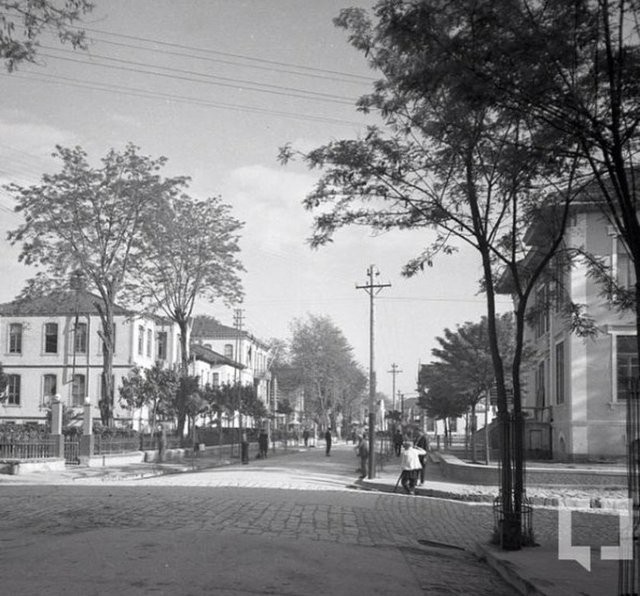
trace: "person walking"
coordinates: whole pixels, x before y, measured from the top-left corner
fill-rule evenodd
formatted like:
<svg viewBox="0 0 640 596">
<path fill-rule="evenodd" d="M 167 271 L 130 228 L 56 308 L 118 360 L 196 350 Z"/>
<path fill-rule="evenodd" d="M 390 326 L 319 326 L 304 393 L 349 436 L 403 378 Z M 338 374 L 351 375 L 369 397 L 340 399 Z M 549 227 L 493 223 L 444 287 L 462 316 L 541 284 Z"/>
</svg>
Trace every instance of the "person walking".
<svg viewBox="0 0 640 596">
<path fill-rule="evenodd" d="M 397 429 L 394 434 L 393 438 L 394 450 L 396 456 L 399 457 L 401 454 L 403 442 L 403 436 L 400 430 Z"/>
<path fill-rule="evenodd" d="M 306 427 L 303 431 L 303 439 L 305 448 L 308 447 L 309 433 L 309 431 Z"/>
<path fill-rule="evenodd" d="M 425 450 L 411 444 L 410 440 L 405 440 L 403 444 L 403 451 L 401 455 L 401 483 L 406 493 L 415 495 L 415 489 L 421 466 L 419 456 L 427 454 Z"/>
<path fill-rule="evenodd" d="M 327 427 L 327 431 L 325 433 L 326 453 L 326 456 L 330 456 L 331 447 L 332 445 L 332 436 L 331 429 Z"/>
<path fill-rule="evenodd" d="M 427 435 L 421 431 L 418 437 L 415 442 L 415 446 L 424 450 L 425 454 L 419 456 L 420 463 L 421 465 L 419 477 L 419 481 L 420 485 L 424 485 L 425 471 L 427 459 L 427 454 L 429 447 L 429 443 Z"/>
<path fill-rule="evenodd" d="M 258 439 L 259 449 L 259 459 L 267 459 L 269 438 L 267 432 L 264 430 L 262 430 L 259 435 Z"/>
<path fill-rule="evenodd" d="M 359 437 L 358 443 L 356 447 L 356 451 L 357 455 L 360 459 L 360 478 L 366 478 L 367 474 L 367 467 L 369 452 L 369 448 L 368 443 L 367 436 L 368 435 L 364 434 Z"/>
</svg>

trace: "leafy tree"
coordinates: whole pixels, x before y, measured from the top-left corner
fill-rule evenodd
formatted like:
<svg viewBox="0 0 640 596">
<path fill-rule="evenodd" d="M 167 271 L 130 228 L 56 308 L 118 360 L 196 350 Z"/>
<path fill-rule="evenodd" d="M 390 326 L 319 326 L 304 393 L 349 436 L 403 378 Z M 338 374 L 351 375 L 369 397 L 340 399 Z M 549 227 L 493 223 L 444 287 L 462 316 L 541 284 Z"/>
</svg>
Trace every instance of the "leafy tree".
<svg viewBox="0 0 640 596">
<path fill-rule="evenodd" d="M 445 440 L 450 436 L 448 423 L 449 419 L 458 417 L 464 414 L 468 407 L 468 398 L 466 394 L 460 391 L 459 387 L 452 383 L 450 367 L 441 363 L 426 364 L 420 368 L 418 382 L 419 393 L 418 404 L 427 411 L 427 415 L 437 420 L 443 420 L 445 425 Z"/>
<path fill-rule="evenodd" d="M 151 427 L 155 433 L 157 419 L 164 419 L 173 414 L 172 403 L 178 389 L 178 376 L 175 370 L 162 367 L 158 362 L 152 368 L 144 369 L 133 367 L 128 376 L 123 378 L 119 389 L 120 403 L 131 409 L 138 409 L 148 406 L 150 411 Z"/>
<path fill-rule="evenodd" d="M 36 62 L 40 35 L 46 30 L 54 30 L 62 43 L 70 43 L 75 48 L 86 49 L 85 33 L 73 25 L 93 9 L 94 4 L 86 0 L 66 0 L 62 3 L 51 0 L 28 1 L 24 0 L 0 0 L 0 59 L 4 60 L 6 69 L 10 72 L 14 71 L 21 62 Z"/>
<path fill-rule="evenodd" d="M 491 390 L 495 383 L 494 369 L 490 350 L 487 319 L 484 317 L 479 323 L 466 322 L 455 330 L 445 329 L 444 336 L 435 338 L 440 347 L 432 349 L 432 354 L 436 359 L 438 375 L 427 373 L 419 378 L 419 389 L 429 390 L 429 386 L 421 387 L 422 382 L 435 380 L 439 386 L 449 387 L 449 395 L 455 400 L 463 399 L 465 404 L 471 411 L 471 419 L 475 420 L 476 405 Z M 511 312 L 496 318 L 501 353 L 508 359 L 513 358 L 515 335 L 513 316 Z M 474 462 L 476 457 L 475 437 L 472 433 L 472 451 Z M 446 393 L 441 396 L 436 393 L 437 399 L 446 398 Z"/>
<path fill-rule="evenodd" d="M 476 59 L 473 69 L 476 79 L 491 83 L 495 102 L 529 114 L 535 120 L 555 129 L 560 135 L 562 150 L 575 153 L 583 159 L 584 169 L 592 175 L 593 181 L 586 193 L 590 199 L 601 204 L 625 245 L 633 262 L 637 281 L 633 293 L 638 294 L 640 279 L 640 219 L 638 213 L 638 186 L 640 102 L 640 89 L 637 83 L 640 72 L 640 6 L 636 1 L 578 0 L 570 2 L 521 2 L 495 2 L 476 7 L 474 3 L 455 3 L 458 34 L 462 39 L 475 38 L 483 63 Z M 469 63 L 470 45 L 459 42 L 455 58 L 459 64 Z M 640 345 L 640 302 L 634 299 L 625 305 L 635 307 L 638 341 Z"/>
<path fill-rule="evenodd" d="M 300 381 L 304 389 L 305 399 L 305 407 L 310 417 L 323 427 L 328 425 L 335 426 L 335 417 L 345 398 L 345 394 L 353 385 L 354 379 L 357 375 L 358 366 L 353 359 L 353 349 L 347 342 L 342 333 L 328 317 L 309 315 L 306 320 L 300 319 L 295 320 L 292 326 L 292 338 L 290 343 L 291 365 L 298 372 Z"/>
<path fill-rule="evenodd" d="M 101 320 L 100 336 L 103 344 L 103 388 L 100 406 L 102 424 L 112 423 L 114 394 L 112 375 L 114 343 L 114 308 L 119 301 L 126 301 L 125 286 L 131 274 L 135 258 L 147 251 L 141 234 L 143 223 L 158 211 L 150 208 L 175 193 L 184 185 L 184 178 L 161 178 L 158 172 L 165 163 L 165 158 L 154 159 L 140 154 L 137 147 L 129 144 L 121 154 L 111 149 L 102 160 L 101 167 L 91 167 L 82 148 L 67 149 L 58 146 L 55 154 L 63 163 L 59 173 L 43 175 L 41 184 L 27 187 L 11 184 L 7 188 L 17 201 L 15 211 L 23 215 L 25 222 L 7 234 L 11 244 L 22 244 L 19 260 L 28 265 L 40 267 L 40 272 L 27 283 L 23 296 L 35 295 L 65 286 L 71 273 L 80 272 L 88 288 L 101 296 L 95 304 Z"/>
<path fill-rule="evenodd" d="M 455 55 L 458 25 L 448 11 L 449 2 L 413 3 L 384 0 L 375 6 L 377 22 L 373 23 L 361 9 L 345 9 L 335 23 L 349 31 L 351 44 L 366 53 L 372 67 L 383 73 L 372 93 L 358 100 L 360 110 L 378 112 L 386 125 L 385 129 L 370 127 L 363 139 L 335 141 L 306 153 L 296 153 L 288 145 L 281 150 L 282 162 L 300 154 L 310 168 L 322 169 L 322 176 L 303 204 L 317 213 L 311 243 L 314 247 L 330 242 L 336 230 L 347 225 L 365 225 L 381 231 L 392 229 L 424 229 L 429 242 L 403 269 L 407 276 L 420 271 L 439 254 L 452 254 L 461 241 L 477 250 L 482 266 L 482 288 L 486 295 L 488 330 L 503 435 L 512 423 L 516 437 L 512 455 L 510 443 L 503 441 L 502 484 L 501 498 L 505 517 L 503 542 L 519 547 L 524 489 L 523 442 L 520 377 L 527 300 L 560 246 L 571 202 L 576 192 L 575 176 L 580 159 L 557 149 L 558 133 L 522 113 L 496 103 L 493 83 L 477 79 L 474 68 L 483 58 L 472 36 L 464 40 L 469 62 L 461 65 Z M 512 362 L 506 362 L 497 338 L 496 290 L 504 291 L 506 279 L 516 304 L 516 342 Z M 535 257 L 524 261 L 527 243 L 524 234 L 532 220 L 540 222 L 535 239 Z M 512 379 L 514 398 L 513 423 L 507 404 L 507 378 Z"/>
<path fill-rule="evenodd" d="M 237 233 L 243 225 L 230 215 L 230 206 L 225 204 L 218 198 L 196 200 L 184 194 L 171 197 L 167 202 L 157 203 L 157 210 L 142 229 L 145 249 L 144 253 L 138 253 L 136 288 L 142 302 L 150 303 L 153 309 L 160 310 L 178 325 L 180 329 L 182 368 L 186 372 L 189 359 L 189 343 L 191 318 L 196 300 L 202 297 L 212 301 L 221 297 L 227 304 L 239 301 L 243 292 L 238 274 L 244 269 L 235 256 L 239 250 Z"/>
<path fill-rule="evenodd" d="M 180 374 L 178 381 L 177 388 L 172 401 L 172 408 L 175 413 L 177 422 L 177 433 L 179 437 L 183 437 L 185 425 L 188 416 L 192 417 L 202 409 L 206 403 L 200 396 L 199 377 L 182 374 Z"/>
</svg>

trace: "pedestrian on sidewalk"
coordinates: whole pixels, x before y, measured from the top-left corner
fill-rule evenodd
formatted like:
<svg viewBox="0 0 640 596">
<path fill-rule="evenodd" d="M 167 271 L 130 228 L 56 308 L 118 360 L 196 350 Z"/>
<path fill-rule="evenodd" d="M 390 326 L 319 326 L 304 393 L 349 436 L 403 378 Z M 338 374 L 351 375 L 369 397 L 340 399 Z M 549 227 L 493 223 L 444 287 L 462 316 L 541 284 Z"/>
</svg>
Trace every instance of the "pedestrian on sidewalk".
<svg viewBox="0 0 640 596">
<path fill-rule="evenodd" d="M 262 430 L 259 435 L 258 439 L 259 449 L 259 459 L 267 459 L 269 438 L 266 430 Z"/>
<path fill-rule="evenodd" d="M 303 431 L 303 436 L 304 444 L 305 448 L 308 447 L 309 433 L 309 431 L 306 427 Z"/>
<path fill-rule="evenodd" d="M 396 429 L 393 437 L 394 451 L 396 456 L 399 457 L 401 454 L 403 442 L 403 436 L 400 430 Z"/>
<path fill-rule="evenodd" d="M 406 439 L 403 444 L 403 451 L 401 457 L 401 483 L 406 493 L 415 495 L 415 490 L 421 467 L 419 456 L 427 454 L 425 450 L 413 445 L 410 440 Z"/>
<path fill-rule="evenodd" d="M 369 449 L 367 437 L 366 433 L 359 436 L 358 439 L 358 443 L 356 447 L 356 451 L 357 455 L 360 459 L 360 478 L 366 478 L 367 474 L 367 466 L 369 453 Z"/>
<path fill-rule="evenodd" d="M 424 450 L 425 454 L 419 456 L 420 463 L 421 467 L 420 468 L 419 481 L 420 485 L 424 484 L 425 472 L 426 465 L 427 459 L 427 452 L 429 448 L 429 443 L 427 435 L 421 431 L 419 435 L 414 444 L 415 446 Z"/>
<path fill-rule="evenodd" d="M 331 429 L 330 427 L 326 430 L 325 434 L 326 452 L 326 456 L 330 456 L 330 454 L 332 443 L 332 436 Z"/>
</svg>

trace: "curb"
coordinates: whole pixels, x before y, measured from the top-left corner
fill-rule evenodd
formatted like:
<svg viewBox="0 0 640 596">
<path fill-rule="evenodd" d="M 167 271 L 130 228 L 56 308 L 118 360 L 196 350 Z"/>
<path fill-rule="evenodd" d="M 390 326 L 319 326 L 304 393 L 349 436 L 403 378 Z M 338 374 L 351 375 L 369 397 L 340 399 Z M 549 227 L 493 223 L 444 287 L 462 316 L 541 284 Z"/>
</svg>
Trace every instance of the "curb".
<svg viewBox="0 0 640 596">
<path fill-rule="evenodd" d="M 545 596 L 546 593 L 541 591 L 534 583 L 520 575 L 507 561 L 500 558 L 495 555 L 489 545 L 481 543 L 475 543 L 473 551 L 474 555 L 481 561 L 483 561 L 490 567 L 499 574 L 502 579 L 516 590 L 518 594 L 525 596 Z"/>
<path fill-rule="evenodd" d="M 626 510 L 628 506 L 628 500 L 624 498 L 617 498 L 595 497 L 591 498 L 559 497 L 532 496 L 529 500 L 533 506 L 538 507 L 581 509 L 608 511 Z M 493 503 L 496 495 L 484 493 L 461 493 L 428 488 L 418 486 L 415 495 L 436 498 L 479 503 Z M 404 494 L 399 491 L 395 491 L 391 485 L 378 482 L 368 482 L 364 480 L 358 480 L 352 483 L 360 489 L 391 493 Z"/>
</svg>

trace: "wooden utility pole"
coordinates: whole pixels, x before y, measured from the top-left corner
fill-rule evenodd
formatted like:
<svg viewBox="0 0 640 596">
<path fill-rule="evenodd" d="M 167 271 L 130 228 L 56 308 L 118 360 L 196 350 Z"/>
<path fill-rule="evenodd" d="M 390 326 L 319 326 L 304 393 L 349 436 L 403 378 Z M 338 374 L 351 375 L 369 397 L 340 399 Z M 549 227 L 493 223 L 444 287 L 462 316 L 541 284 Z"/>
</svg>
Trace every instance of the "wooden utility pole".
<svg viewBox="0 0 640 596">
<path fill-rule="evenodd" d="M 368 416 L 369 424 L 369 449 L 368 472 L 369 478 L 373 479 L 375 476 L 375 425 L 376 419 L 375 406 L 376 384 L 374 361 L 374 298 L 380 292 L 382 288 L 391 287 L 391 283 L 381 284 L 374 284 L 374 277 L 378 276 L 379 272 L 373 264 L 366 270 L 369 280 L 366 285 L 356 285 L 356 289 L 363 289 L 369 294 L 370 300 L 370 361 L 369 394 L 369 412 Z"/>
<path fill-rule="evenodd" d="M 399 369 L 397 364 L 393 363 L 391 366 L 391 370 L 387 371 L 387 372 L 392 374 L 392 411 L 395 411 L 396 407 L 396 375 L 404 371 Z"/>
</svg>

